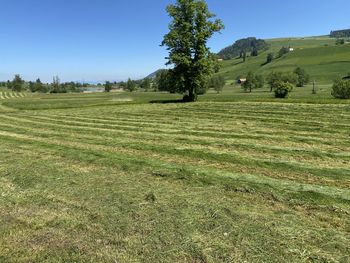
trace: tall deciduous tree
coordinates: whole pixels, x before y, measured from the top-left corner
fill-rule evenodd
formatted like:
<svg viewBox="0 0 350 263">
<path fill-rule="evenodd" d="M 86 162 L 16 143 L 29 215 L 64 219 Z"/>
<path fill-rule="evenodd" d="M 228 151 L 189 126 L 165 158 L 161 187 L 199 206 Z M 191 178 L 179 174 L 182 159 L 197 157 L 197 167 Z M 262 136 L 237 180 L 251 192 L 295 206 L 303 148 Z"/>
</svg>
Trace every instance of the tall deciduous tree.
<svg viewBox="0 0 350 263">
<path fill-rule="evenodd" d="M 247 53 L 245 52 L 244 51 L 242 55 L 243 61 L 244 62 L 245 62 L 247 57 Z"/>
<path fill-rule="evenodd" d="M 267 56 L 266 64 L 271 63 L 272 62 L 274 58 L 274 54 L 273 53 L 269 53 Z"/>
<path fill-rule="evenodd" d="M 53 79 L 53 81 L 51 85 L 52 89 L 52 92 L 55 93 L 59 93 L 60 85 L 60 80 L 58 76 L 54 76 Z"/>
<path fill-rule="evenodd" d="M 287 83 L 287 82 L 293 85 L 296 85 L 298 81 L 298 77 L 295 73 L 291 72 L 284 73 L 280 72 L 272 72 L 274 71 L 270 72 L 266 79 L 270 87 L 270 92 L 272 92 L 273 91 L 275 87 L 277 82 L 282 82 Z"/>
<path fill-rule="evenodd" d="M 127 82 L 126 83 L 125 89 L 130 92 L 132 92 L 136 90 L 136 85 L 135 81 L 134 81 L 129 78 Z"/>
<path fill-rule="evenodd" d="M 23 86 L 24 82 L 21 77 L 21 76 L 17 74 L 14 78 L 10 85 L 10 87 L 11 87 L 13 91 L 19 92 L 22 91 Z"/>
<path fill-rule="evenodd" d="M 303 69 L 299 67 L 297 68 L 296 68 L 294 72 L 297 76 L 298 78 L 297 85 L 298 87 L 302 87 L 307 84 L 310 80 L 310 75 Z"/>
<path fill-rule="evenodd" d="M 35 82 L 34 87 L 35 87 L 35 91 L 38 92 L 44 92 L 44 86 L 39 77 Z"/>
<path fill-rule="evenodd" d="M 162 91 L 167 91 L 171 93 L 176 93 L 176 86 L 171 77 L 171 72 L 168 70 L 165 69 L 163 70 L 158 71 L 154 80 L 154 86 L 155 90 Z"/>
<path fill-rule="evenodd" d="M 224 77 L 220 75 L 215 75 L 210 79 L 209 84 L 209 88 L 215 89 L 214 90 L 218 93 L 220 93 L 223 89 L 226 83 Z"/>
<path fill-rule="evenodd" d="M 145 78 L 145 79 L 141 81 L 140 88 L 145 89 L 143 90 L 147 91 L 151 89 L 151 79 L 149 78 Z"/>
<path fill-rule="evenodd" d="M 113 86 L 111 82 L 107 81 L 106 81 L 104 85 L 105 92 L 110 92 L 111 91 Z"/>
<path fill-rule="evenodd" d="M 246 80 L 243 84 L 242 86 L 246 92 L 252 92 L 252 89 L 254 89 L 255 76 L 253 72 L 249 72 L 247 75 Z"/>
<path fill-rule="evenodd" d="M 250 92 L 251 93 L 253 89 L 256 89 L 263 88 L 265 83 L 264 77 L 260 75 L 256 75 L 252 72 L 249 72 L 246 78 L 246 80 L 243 84 L 242 86 L 246 92 Z"/>
<path fill-rule="evenodd" d="M 32 92 L 35 92 L 35 83 L 31 81 L 29 81 L 28 86 L 29 86 L 29 90 Z"/>
<path fill-rule="evenodd" d="M 289 49 L 288 48 L 283 46 L 279 51 L 278 54 L 279 57 L 281 57 L 288 53 L 289 53 Z"/>
<path fill-rule="evenodd" d="M 221 21 L 217 19 L 214 20 L 215 15 L 210 12 L 206 3 L 204 0 L 177 0 L 176 4 L 172 4 L 167 7 L 167 11 L 172 20 L 169 26 L 169 33 L 165 35 L 161 46 L 168 46 L 169 55 L 167 65 L 173 65 L 172 74 L 176 83 L 177 91 L 189 94 L 183 98 L 189 101 L 196 101 L 198 92 L 206 85 L 209 77 L 213 74 L 217 61 L 207 46 L 207 42 L 214 33 L 223 29 L 223 25 Z"/>
</svg>

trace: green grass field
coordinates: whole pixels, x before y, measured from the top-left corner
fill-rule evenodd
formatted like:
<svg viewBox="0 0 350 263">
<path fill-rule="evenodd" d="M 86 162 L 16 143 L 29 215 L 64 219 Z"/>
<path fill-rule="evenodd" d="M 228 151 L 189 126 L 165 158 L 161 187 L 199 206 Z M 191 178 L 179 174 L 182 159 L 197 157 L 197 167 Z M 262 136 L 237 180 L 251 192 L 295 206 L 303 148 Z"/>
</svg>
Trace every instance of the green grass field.
<svg viewBox="0 0 350 263">
<path fill-rule="evenodd" d="M 311 87 L 296 89 L 289 100 L 276 100 L 265 90 L 243 93 L 239 87 L 227 87 L 223 94 L 207 94 L 194 104 L 170 103 L 148 103 L 152 101 L 176 100 L 180 96 L 160 93 L 85 94 L 41 95 L 0 101 L 0 262 L 273 262 L 350 262 L 350 102 L 331 99 L 329 86 L 321 86 L 318 95 L 311 95 Z"/>
<path fill-rule="evenodd" d="M 240 76 L 245 76 L 250 71 L 267 76 L 270 71 L 292 71 L 298 66 L 303 68 L 311 75 L 311 79 L 321 84 L 328 84 L 332 83 L 334 79 L 344 77 L 349 73 L 350 65 L 350 43 L 339 46 L 335 45 L 335 39 L 326 36 L 320 37 L 294 38 L 276 39 L 266 40 L 270 45 L 270 49 L 261 53 L 256 57 L 248 57 L 244 64 L 241 59 L 233 59 L 222 62 L 222 67 L 220 74 L 224 76 L 229 83 L 233 82 Z M 277 56 L 278 52 L 283 46 L 288 47 L 293 47 L 295 50 L 281 58 L 277 58 L 270 63 L 265 65 L 267 54 L 271 52 Z"/>
<path fill-rule="evenodd" d="M 0 100 L 3 100 L 12 99 L 25 97 L 27 95 L 26 93 L 16 92 L 6 90 L 2 91 L 0 89 Z"/>
</svg>

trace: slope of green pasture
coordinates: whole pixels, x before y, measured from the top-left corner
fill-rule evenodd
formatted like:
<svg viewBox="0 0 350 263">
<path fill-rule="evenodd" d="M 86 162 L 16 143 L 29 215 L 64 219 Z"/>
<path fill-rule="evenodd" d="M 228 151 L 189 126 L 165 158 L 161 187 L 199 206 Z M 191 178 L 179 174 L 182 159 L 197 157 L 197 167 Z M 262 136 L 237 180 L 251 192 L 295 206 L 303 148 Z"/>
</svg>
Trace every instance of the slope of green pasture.
<svg viewBox="0 0 350 263">
<path fill-rule="evenodd" d="M 316 38 L 292 39 L 278 39 L 268 40 L 271 46 L 269 50 L 260 53 L 258 57 L 248 57 L 244 64 L 241 59 L 234 59 L 222 62 L 222 68 L 220 72 L 226 78 L 228 82 L 232 82 L 240 76 L 244 76 L 250 71 L 260 74 L 266 75 L 272 71 L 292 71 L 299 66 L 304 68 L 311 76 L 311 78 L 322 84 L 332 83 L 333 79 L 346 76 L 350 69 L 350 44 L 336 46 L 334 39 L 324 37 Z M 281 58 L 277 58 L 270 64 L 264 65 L 268 53 L 273 52 L 277 57 L 277 51 L 283 46 L 292 46 L 295 50 Z"/>
</svg>

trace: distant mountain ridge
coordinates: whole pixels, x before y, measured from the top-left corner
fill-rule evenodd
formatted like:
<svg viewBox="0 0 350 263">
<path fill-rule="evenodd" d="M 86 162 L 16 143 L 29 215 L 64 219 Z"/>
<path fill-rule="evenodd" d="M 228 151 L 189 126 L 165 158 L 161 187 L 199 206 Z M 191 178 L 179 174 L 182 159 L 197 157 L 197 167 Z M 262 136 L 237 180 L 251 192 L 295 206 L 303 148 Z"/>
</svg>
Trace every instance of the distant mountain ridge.
<svg viewBox="0 0 350 263">
<path fill-rule="evenodd" d="M 159 69 L 154 72 L 145 77 L 145 79 L 150 78 L 150 79 L 154 79 L 156 77 L 157 73 L 161 71 L 162 70 L 164 69 Z"/>
</svg>

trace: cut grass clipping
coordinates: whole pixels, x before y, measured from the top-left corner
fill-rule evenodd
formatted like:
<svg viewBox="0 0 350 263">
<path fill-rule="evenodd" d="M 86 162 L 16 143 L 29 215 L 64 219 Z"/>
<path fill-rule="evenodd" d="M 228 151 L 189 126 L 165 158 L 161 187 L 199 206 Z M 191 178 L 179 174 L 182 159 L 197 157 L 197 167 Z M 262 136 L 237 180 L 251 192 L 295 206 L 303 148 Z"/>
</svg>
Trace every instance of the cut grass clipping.
<svg viewBox="0 0 350 263">
<path fill-rule="evenodd" d="M 348 104 L 316 104 L 257 102 L 203 102 L 187 104 L 137 104 L 142 95 L 135 95 L 131 101 L 113 101 L 113 95 L 101 95 L 97 98 L 84 100 L 89 95 L 65 95 L 62 100 L 53 99 L 48 104 L 49 95 L 37 105 L 34 98 L 8 102 L 0 110 L 0 262 L 349 262 L 350 248 L 350 109 Z M 32 110 L 15 110 L 15 106 Z"/>
</svg>

